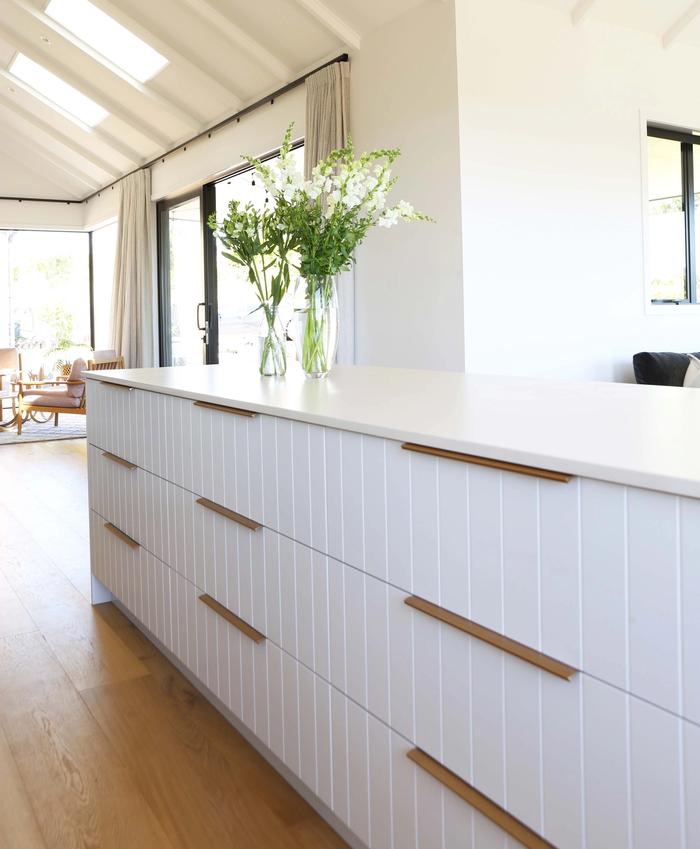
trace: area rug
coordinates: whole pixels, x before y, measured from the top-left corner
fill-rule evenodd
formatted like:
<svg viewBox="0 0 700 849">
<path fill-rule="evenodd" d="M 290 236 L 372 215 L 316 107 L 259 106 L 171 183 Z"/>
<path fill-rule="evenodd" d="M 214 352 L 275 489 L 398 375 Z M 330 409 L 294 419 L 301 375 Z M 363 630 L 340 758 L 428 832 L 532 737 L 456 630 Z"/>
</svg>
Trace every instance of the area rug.
<svg viewBox="0 0 700 849">
<path fill-rule="evenodd" d="M 0 446 L 7 444 L 16 444 L 57 440 L 85 438 L 86 434 L 86 421 L 84 416 L 66 415 L 59 417 L 59 427 L 54 426 L 52 421 L 45 423 L 28 422 L 23 425 L 21 436 L 18 436 L 15 428 L 0 428 Z"/>
</svg>

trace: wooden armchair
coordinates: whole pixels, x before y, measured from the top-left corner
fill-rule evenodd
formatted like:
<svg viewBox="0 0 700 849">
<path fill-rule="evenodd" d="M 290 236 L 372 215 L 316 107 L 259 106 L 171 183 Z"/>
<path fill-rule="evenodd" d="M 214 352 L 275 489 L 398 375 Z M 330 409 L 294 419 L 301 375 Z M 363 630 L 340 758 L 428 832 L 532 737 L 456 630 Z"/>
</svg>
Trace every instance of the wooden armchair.
<svg viewBox="0 0 700 849">
<path fill-rule="evenodd" d="M 82 378 L 82 372 L 88 367 L 84 359 L 77 359 L 73 363 L 69 377 L 61 381 L 27 381 L 20 377 L 17 384 L 18 390 L 17 433 L 21 435 L 23 422 L 26 415 L 33 412 L 49 413 L 54 415 L 54 426 L 58 425 L 60 413 L 85 415 L 85 382 Z"/>
<path fill-rule="evenodd" d="M 120 369 L 124 368 L 124 356 L 116 356 L 116 352 L 113 351 L 109 352 L 95 352 L 94 359 L 89 360 L 87 366 L 87 370 L 105 370 Z M 98 359 L 97 354 L 99 353 L 107 353 L 111 355 L 111 358 Z"/>
</svg>

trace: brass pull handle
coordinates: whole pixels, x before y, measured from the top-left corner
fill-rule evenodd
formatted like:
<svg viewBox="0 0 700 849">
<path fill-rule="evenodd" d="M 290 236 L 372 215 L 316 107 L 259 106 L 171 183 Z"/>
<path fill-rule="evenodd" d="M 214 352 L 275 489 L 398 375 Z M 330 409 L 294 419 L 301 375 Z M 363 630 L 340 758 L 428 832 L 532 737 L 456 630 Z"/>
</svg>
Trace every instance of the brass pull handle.
<svg viewBox="0 0 700 849">
<path fill-rule="evenodd" d="M 261 524 L 249 518 L 205 498 L 197 498 L 196 503 L 239 524 L 244 526 L 251 530 L 255 531 L 261 528 Z"/>
<path fill-rule="evenodd" d="M 104 523 L 105 529 L 132 548 L 135 549 L 140 547 L 138 542 L 127 535 L 122 531 L 111 523 Z"/>
<path fill-rule="evenodd" d="M 553 471 L 530 466 L 487 458 L 469 454 L 410 443 L 404 443 L 401 447 L 405 450 L 428 455 L 491 468 L 568 484 L 573 476 L 563 472 Z"/>
<path fill-rule="evenodd" d="M 502 829 L 528 849 L 556 849 L 556 847 L 475 788 L 417 747 L 407 752 L 408 758 Z"/>
<path fill-rule="evenodd" d="M 218 411 L 237 415 L 242 417 L 253 418 L 257 415 L 255 412 L 208 402 L 196 401 L 192 403 L 194 406 Z"/>
<path fill-rule="evenodd" d="M 579 670 L 481 625 L 419 597 L 415 596 L 410 596 L 404 599 L 405 604 L 421 612 L 519 658 L 563 679 L 570 680 Z"/>
<path fill-rule="evenodd" d="M 246 622 L 225 607 L 208 594 L 201 594 L 198 599 L 257 644 L 265 639 L 265 635 L 255 629 Z"/>
<path fill-rule="evenodd" d="M 113 462 L 121 465 L 128 469 L 133 470 L 137 468 L 136 464 L 132 463 L 125 459 L 113 454 L 109 452 L 102 452 L 102 456 L 108 459 Z"/>
</svg>

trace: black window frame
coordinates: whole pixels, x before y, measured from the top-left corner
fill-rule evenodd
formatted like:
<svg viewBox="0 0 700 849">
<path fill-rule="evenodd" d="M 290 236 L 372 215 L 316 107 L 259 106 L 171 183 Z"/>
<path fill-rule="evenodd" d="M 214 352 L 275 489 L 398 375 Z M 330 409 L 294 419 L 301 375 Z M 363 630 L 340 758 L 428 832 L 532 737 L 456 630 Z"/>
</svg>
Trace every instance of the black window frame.
<svg viewBox="0 0 700 849">
<path fill-rule="evenodd" d="M 695 196 L 694 163 L 694 146 L 700 145 L 700 136 L 687 131 L 651 124 L 647 126 L 647 136 L 680 142 L 681 148 L 682 189 L 682 207 L 685 225 L 685 277 L 687 297 L 683 299 L 650 299 L 653 305 L 675 305 L 698 304 L 698 293 L 697 274 Z"/>
<path fill-rule="evenodd" d="M 164 261 L 169 252 L 168 235 L 165 223 L 167 209 L 198 196 L 200 201 L 202 232 L 204 288 L 206 308 L 208 312 L 208 339 L 206 347 L 206 364 L 217 364 L 219 360 L 219 327 L 217 259 L 219 248 L 215 235 L 208 225 L 209 216 L 216 213 L 216 186 L 255 169 L 249 163 L 243 163 L 238 166 L 220 174 L 216 178 L 180 194 L 158 201 L 156 206 L 157 228 L 158 327 L 160 366 L 171 365 L 172 355 L 168 331 L 170 319 L 169 283 Z M 279 157 L 280 147 L 259 156 L 262 163 Z M 306 141 L 302 138 L 292 143 L 292 150 L 303 147 Z"/>
</svg>

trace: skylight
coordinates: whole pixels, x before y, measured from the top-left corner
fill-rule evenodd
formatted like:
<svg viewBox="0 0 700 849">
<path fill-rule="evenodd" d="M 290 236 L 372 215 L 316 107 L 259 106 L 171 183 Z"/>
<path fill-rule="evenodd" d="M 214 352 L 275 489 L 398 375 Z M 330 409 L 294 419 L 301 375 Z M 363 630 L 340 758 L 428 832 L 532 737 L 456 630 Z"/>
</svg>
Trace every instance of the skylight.
<svg viewBox="0 0 700 849">
<path fill-rule="evenodd" d="M 139 81 L 143 83 L 155 75 L 168 63 L 167 59 L 115 20 L 87 0 L 50 0 L 45 13 L 52 18 L 112 63 Z"/>
<path fill-rule="evenodd" d="M 21 53 L 18 53 L 9 68 L 10 73 L 30 87 L 55 107 L 73 116 L 89 126 L 94 127 L 107 117 L 108 112 L 101 106 L 51 72 Z"/>
</svg>

